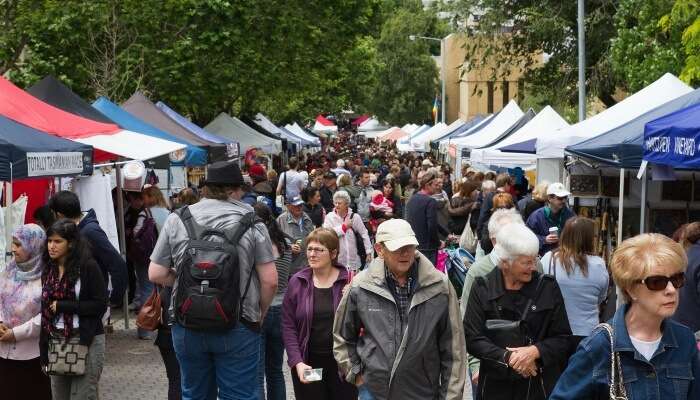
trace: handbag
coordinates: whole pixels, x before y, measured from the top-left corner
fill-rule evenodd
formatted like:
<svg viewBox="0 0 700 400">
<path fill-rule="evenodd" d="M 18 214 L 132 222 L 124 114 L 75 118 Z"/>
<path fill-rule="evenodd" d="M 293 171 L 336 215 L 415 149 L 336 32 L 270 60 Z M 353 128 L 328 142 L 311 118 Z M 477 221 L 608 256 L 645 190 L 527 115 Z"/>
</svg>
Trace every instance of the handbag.
<svg viewBox="0 0 700 400">
<path fill-rule="evenodd" d="M 463 231 L 460 237 L 459 245 L 462 248 L 473 254 L 476 250 L 477 242 L 477 237 L 473 230 L 472 230 L 470 225 L 471 213 L 470 213 Z"/>
<path fill-rule="evenodd" d="M 151 331 L 157 330 L 161 325 L 162 317 L 161 298 L 157 286 L 154 286 L 153 291 L 141 308 L 136 319 L 136 324 L 139 328 Z"/>
<path fill-rule="evenodd" d="M 495 307 L 496 313 L 499 319 L 488 319 L 485 321 L 486 335 L 495 345 L 504 349 L 508 347 L 522 347 L 532 344 L 532 339 L 529 337 L 525 321 L 532 304 L 534 300 L 538 298 L 541 290 L 543 279 L 543 274 L 540 274 L 535 294 L 532 298 L 528 299 L 525 308 L 521 314 L 521 318 L 515 321 L 511 320 L 501 319 L 500 316 L 499 306 Z"/>
<path fill-rule="evenodd" d="M 607 323 L 602 323 L 597 326 L 605 330 L 609 336 L 611 349 L 611 364 L 610 381 L 609 396 L 610 400 L 626 400 L 628 399 L 624 385 L 624 382 L 622 372 L 622 364 L 620 360 L 619 352 L 614 351 L 614 334 L 612 326 Z"/>
<path fill-rule="evenodd" d="M 70 338 L 66 339 L 62 337 L 50 337 L 48 344 L 48 362 L 45 368 L 48 375 L 69 376 L 81 376 L 85 374 L 87 356 L 88 354 L 88 346 L 79 344 L 79 335 L 75 335 Z"/>
</svg>

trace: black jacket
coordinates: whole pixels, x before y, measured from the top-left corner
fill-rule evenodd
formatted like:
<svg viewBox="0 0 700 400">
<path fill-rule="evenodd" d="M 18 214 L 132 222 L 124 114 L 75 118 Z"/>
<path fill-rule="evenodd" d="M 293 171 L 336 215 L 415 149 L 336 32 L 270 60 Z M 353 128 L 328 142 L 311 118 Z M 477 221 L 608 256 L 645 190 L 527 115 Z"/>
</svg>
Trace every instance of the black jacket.
<svg viewBox="0 0 700 400">
<path fill-rule="evenodd" d="M 108 281 L 110 277 L 112 283 L 111 304 L 121 304 L 127 285 L 127 267 L 125 261 L 111 243 L 97 221 L 95 212 L 91 208 L 78 225 L 79 230 L 81 235 L 89 242 L 92 254 L 100 269 L 104 280 L 104 286 L 106 291 Z"/>
<path fill-rule="evenodd" d="M 71 313 L 79 317 L 79 328 L 80 344 L 90 346 L 95 336 L 105 333 L 102 322 L 102 317 L 107 309 L 107 289 L 100 269 L 94 260 L 90 259 L 86 264 L 80 267 L 80 291 L 77 300 L 63 300 L 57 302 L 57 313 Z M 48 360 L 48 332 L 42 328 L 40 335 L 40 355 L 42 365 L 46 365 Z M 50 305 L 42 303 L 42 308 Z"/>
<path fill-rule="evenodd" d="M 485 321 L 491 319 L 519 320 L 524 307 L 513 302 L 514 296 L 505 290 L 501 269 L 496 268 L 485 277 L 477 278 L 470 294 L 463 322 L 468 353 L 481 360 L 479 375 L 479 383 L 477 399 L 526 399 L 533 400 L 546 399 L 553 389 L 558 378 L 565 368 L 571 348 L 571 331 L 562 296 L 556 279 L 544 274 L 539 296 L 533 301 L 526 319 L 529 336 L 539 351 L 541 356 L 538 362 L 542 372 L 536 377 L 528 379 L 521 377 L 504 364 L 506 350 L 497 346 L 486 336 Z M 525 299 L 534 297 L 540 274 L 534 271 L 531 281 L 521 288 L 518 292 Z M 528 398 L 528 386 L 530 391 Z"/>
<path fill-rule="evenodd" d="M 333 199 L 334 192 L 329 189 L 328 187 L 324 186 L 319 190 L 319 191 L 321 195 L 321 203 L 322 205 L 325 209 L 327 213 L 328 213 L 332 212 L 334 208 Z"/>
</svg>

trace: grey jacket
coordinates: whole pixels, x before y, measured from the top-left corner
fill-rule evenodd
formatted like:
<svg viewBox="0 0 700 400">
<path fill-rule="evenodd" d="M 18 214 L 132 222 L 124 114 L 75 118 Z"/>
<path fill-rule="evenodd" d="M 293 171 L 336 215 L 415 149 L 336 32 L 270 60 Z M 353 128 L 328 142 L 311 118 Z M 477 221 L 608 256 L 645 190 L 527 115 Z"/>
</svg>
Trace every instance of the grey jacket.
<svg viewBox="0 0 700 400">
<path fill-rule="evenodd" d="M 355 383 L 357 375 L 362 375 L 364 383 L 377 400 L 399 399 L 404 400 L 420 399 L 461 400 L 466 378 L 466 349 L 457 296 L 446 276 L 435 269 L 428 259 L 418 252 L 419 259 L 417 284 L 410 302 L 407 321 L 402 323 L 396 302 L 386 283 L 386 274 L 383 258 L 376 258 L 369 267 L 354 278 L 349 289 L 343 297 L 337 310 L 334 325 L 334 354 L 341 372 L 349 383 Z M 405 334 L 401 334 L 401 328 L 405 326 Z"/>
<path fill-rule="evenodd" d="M 308 264 L 306 252 L 306 237 L 316 228 L 309 216 L 304 212 L 301 218 L 301 224 L 296 222 L 289 212 L 284 212 L 277 218 L 277 222 L 282 232 L 288 236 L 293 243 L 301 240 L 301 253 L 294 255 L 293 253 L 289 274 L 291 276 L 302 269 Z"/>
</svg>

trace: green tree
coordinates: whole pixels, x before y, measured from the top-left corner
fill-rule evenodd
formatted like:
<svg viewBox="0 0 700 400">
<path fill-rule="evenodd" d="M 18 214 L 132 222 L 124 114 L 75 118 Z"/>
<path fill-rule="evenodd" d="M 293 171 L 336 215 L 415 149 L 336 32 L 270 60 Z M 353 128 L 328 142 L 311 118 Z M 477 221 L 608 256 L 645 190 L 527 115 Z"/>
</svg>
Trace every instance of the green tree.
<svg viewBox="0 0 700 400">
<path fill-rule="evenodd" d="M 492 0 L 458 0 L 447 4 L 449 9 L 455 13 L 454 21 L 471 39 L 466 46 L 468 69 L 492 69 L 494 79 L 510 66 L 517 65 L 525 74 L 525 79 L 532 91 L 540 93 L 554 105 L 560 104 L 567 105 L 576 104 L 578 60 L 577 49 L 577 1 L 531 0 L 514 1 Z M 614 75 L 610 74 L 609 41 L 615 34 L 613 19 L 617 0 L 588 0 L 586 4 L 586 65 L 588 91 L 597 97 L 608 106 L 616 104 L 613 95 L 618 83 Z M 542 52 L 547 55 L 546 61 L 541 63 Z"/>
<path fill-rule="evenodd" d="M 700 0 L 676 0 L 673 8 L 670 13 L 660 19 L 660 24 L 668 31 L 674 31 L 679 27 L 683 29 L 681 40 L 685 57 L 683 68 L 679 77 L 689 84 L 696 86 L 700 85 Z"/>
<path fill-rule="evenodd" d="M 414 41 L 409 40 L 410 35 L 441 37 L 444 32 L 439 21 L 434 13 L 424 11 L 418 4 L 407 7 L 399 8 L 383 25 L 380 37 L 377 42 L 377 55 L 379 62 L 377 69 L 377 82 L 371 95 L 369 108 L 381 119 L 391 124 L 402 124 L 408 121 L 422 121 L 430 119 L 430 114 L 435 96 L 438 91 L 438 71 L 435 61 L 431 58 L 429 48 L 430 43 L 422 40 Z"/>
</svg>

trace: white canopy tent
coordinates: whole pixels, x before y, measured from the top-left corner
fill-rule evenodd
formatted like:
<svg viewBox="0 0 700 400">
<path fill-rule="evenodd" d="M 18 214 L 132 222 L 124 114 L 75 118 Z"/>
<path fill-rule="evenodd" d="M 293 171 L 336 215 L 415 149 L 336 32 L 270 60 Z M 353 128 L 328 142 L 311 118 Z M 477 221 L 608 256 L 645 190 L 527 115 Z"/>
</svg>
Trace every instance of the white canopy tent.
<svg viewBox="0 0 700 400">
<path fill-rule="evenodd" d="M 669 101 L 691 92 L 692 88 L 670 73 L 666 73 L 658 80 L 609 108 L 583 121 L 560 130 L 556 135 L 552 134 L 554 130 L 547 132 L 538 139 L 536 144 L 537 158 L 563 158 L 566 147 L 607 132 L 626 123 L 647 112 Z"/>
<path fill-rule="evenodd" d="M 418 129 L 419 126 L 414 124 L 407 124 L 402 127 L 401 126 L 401 130 L 405 132 L 410 135 L 417 129 Z"/>
<path fill-rule="evenodd" d="M 285 129 L 289 130 L 291 132 L 295 135 L 299 137 L 307 140 L 311 142 L 316 146 L 320 146 L 320 139 L 308 133 L 295 122 L 292 126 L 289 124 L 285 125 Z"/>
<path fill-rule="evenodd" d="M 399 127 L 394 126 L 390 127 L 391 128 L 381 130 L 373 131 L 358 132 L 358 134 L 364 136 L 369 139 L 378 139 L 385 135 L 386 135 L 390 133 L 395 129 Z"/>
<path fill-rule="evenodd" d="M 398 140 L 396 144 L 397 148 L 400 152 L 409 152 L 414 151 L 410 140 L 426 130 L 432 128 L 428 125 L 425 124 L 418 127 L 407 137 L 402 138 Z"/>
<path fill-rule="evenodd" d="M 458 148 L 468 148 L 472 149 L 487 146 L 496 140 L 507 130 L 521 118 L 524 114 L 515 101 L 511 100 L 498 114 L 494 116 L 490 123 L 480 130 L 472 134 L 455 138 L 451 138 L 450 143 L 457 145 Z"/>
<path fill-rule="evenodd" d="M 98 134 L 88 137 L 70 139 L 78 142 L 91 145 L 96 149 L 102 150 L 125 158 L 136 160 L 147 160 L 178 151 L 187 148 L 186 144 L 170 141 L 139 133 L 126 130 L 121 130 L 116 133 L 110 134 Z"/>
<path fill-rule="evenodd" d="M 536 164 L 537 156 L 533 154 L 502 152 L 498 148 L 540 137 L 547 132 L 555 131 L 555 135 L 560 130 L 570 125 L 550 106 L 545 106 L 535 117 L 522 127 L 511 135 L 492 146 L 472 150 L 470 156 L 470 162 L 486 165 L 492 165 L 505 167 L 524 166 L 528 166 Z"/>
<path fill-rule="evenodd" d="M 358 133 L 376 131 L 385 131 L 388 127 L 380 123 L 378 119 L 372 117 L 362 122 L 358 127 Z"/>
<path fill-rule="evenodd" d="M 411 136 L 409 140 L 412 147 L 413 151 L 425 152 L 429 151 L 430 147 L 430 142 L 427 137 L 438 137 L 445 134 L 448 130 L 448 125 L 441 122 L 429 128 Z"/>
<path fill-rule="evenodd" d="M 259 148 L 267 153 L 274 154 L 279 154 L 282 150 L 282 141 L 268 137 L 256 131 L 241 121 L 231 117 L 226 113 L 221 112 L 217 117 L 204 127 L 206 131 L 238 141 L 240 143 L 242 155 L 247 150 L 251 148 Z"/>
</svg>

